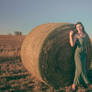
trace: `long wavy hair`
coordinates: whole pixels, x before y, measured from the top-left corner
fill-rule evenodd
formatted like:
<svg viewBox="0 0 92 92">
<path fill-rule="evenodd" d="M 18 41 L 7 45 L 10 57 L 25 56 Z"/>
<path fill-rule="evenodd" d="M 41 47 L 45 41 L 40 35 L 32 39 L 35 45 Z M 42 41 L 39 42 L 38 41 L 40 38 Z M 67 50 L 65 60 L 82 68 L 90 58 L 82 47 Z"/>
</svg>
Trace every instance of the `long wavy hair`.
<svg viewBox="0 0 92 92">
<path fill-rule="evenodd" d="M 85 35 L 87 35 L 87 34 L 83 25 L 81 22 L 76 22 L 78 23 L 74 24 L 74 32 L 73 36 L 78 32 L 76 28 L 76 25 L 80 24 L 82 26 L 82 30 Z"/>
</svg>

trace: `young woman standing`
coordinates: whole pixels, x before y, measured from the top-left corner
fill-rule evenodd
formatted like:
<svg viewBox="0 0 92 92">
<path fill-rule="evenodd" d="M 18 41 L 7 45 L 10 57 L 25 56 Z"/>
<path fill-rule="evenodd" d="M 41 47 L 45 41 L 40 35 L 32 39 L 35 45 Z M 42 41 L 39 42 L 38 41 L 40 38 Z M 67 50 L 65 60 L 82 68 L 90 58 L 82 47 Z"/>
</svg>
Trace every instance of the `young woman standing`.
<svg viewBox="0 0 92 92">
<path fill-rule="evenodd" d="M 76 43 L 77 46 L 75 50 L 74 61 L 75 59 L 75 67 L 76 67 L 75 71 L 75 75 L 74 80 L 72 86 L 72 90 L 75 90 L 77 85 L 82 83 L 84 85 L 88 85 L 89 83 L 89 81 L 87 77 L 86 70 L 86 66 L 85 68 L 86 64 L 86 36 L 87 36 L 82 23 L 81 22 L 77 22 L 75 25 L 75 27 L 77 31 L 74 35 L 74 31 L 71 30 L 69 34 L 70 42 L 70 44 L 72 47 L 75 46 Z"/>
</svg>

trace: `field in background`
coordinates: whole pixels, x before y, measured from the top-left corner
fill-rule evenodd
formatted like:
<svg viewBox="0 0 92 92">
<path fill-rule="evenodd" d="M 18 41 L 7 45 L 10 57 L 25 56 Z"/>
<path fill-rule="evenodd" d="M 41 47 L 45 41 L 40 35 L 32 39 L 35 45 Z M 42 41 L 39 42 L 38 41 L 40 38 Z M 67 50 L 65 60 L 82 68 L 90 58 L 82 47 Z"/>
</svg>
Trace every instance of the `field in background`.
<svg viewBox="0 0 92 92">
<path fill-rule="evenodd" d="M 30 74 L 29 74 L 22 64 L 20 56 L 20 52 L 22 43 L 25 37 L 26 36 L 21 35 L 23 36 L 18 35 L 20 36 L 6 35 L 0 35 L 0 92 L 3 91 L 11 92 L 14 91 L 14 92 L 16 91 L 21 92 L 19 91 L 24 92 L 38 92 L 38 91 L 40 92 L 45 89 L 46 91 L 47 87 L 47 86 L 42 83 L 38 81 Z"/>
<path fill-rule="evenodd" d="M 26 36 L 22 36 L 18 35 L 19 36 L 13 35 L 15 36 L 11 35 L 0 35 L 0 57 L 14 57 L 19 56 L 20 52 L 19 54 L 20 50 L 20 48 L 23 41 L 25 37 Z"/>
<path fill-rule="evenodd" d="M 3 35 L 0 35 L 0 91 L 13 92 L 51 92 L 50 89 L 50 87 L 49 87 L 43 83 L 42 83 L 34 78 L 31 74 L 29 74 L 22 64 L 20 56 L 20 52 L 22 43 L 25 37 L 26 36 L 21 35 L 21 36 Z M 87 92 L 84 90 L 89 90 L 87 89 L 82 88 L 80 89 L 79 90 L 79 91 L 82 90 L 81 92 Z M 66 90 L 64 89 L 66 88 L 62 89 L 62 90 Z M 60 92 L 64 92 L 66 91 L 62 91 Z"/>
</svg>

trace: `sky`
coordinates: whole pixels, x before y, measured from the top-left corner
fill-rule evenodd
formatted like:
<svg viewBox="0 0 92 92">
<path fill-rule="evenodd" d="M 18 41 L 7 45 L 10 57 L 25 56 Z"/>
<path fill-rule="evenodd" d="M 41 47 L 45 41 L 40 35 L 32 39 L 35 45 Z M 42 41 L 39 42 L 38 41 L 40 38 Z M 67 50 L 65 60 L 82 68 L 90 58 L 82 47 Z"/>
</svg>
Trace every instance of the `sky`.
<svg viewBox="0 0 92 92">
<path fill-rule="evenodd" d="M 75 24 L 77 21 L 81 21 L 83 24 L 87 33 L 88 33 L 91 38 L 92 36 L 92 0 L 0 0 L 0 34 L 12 34 L 16 31 L 22 32 L 24 34 L 28 34 L 32 29 L 41 24 L 51 23 L 54 22 L 58 23 L 59 22 L 67 22 Z"/>
</svg>

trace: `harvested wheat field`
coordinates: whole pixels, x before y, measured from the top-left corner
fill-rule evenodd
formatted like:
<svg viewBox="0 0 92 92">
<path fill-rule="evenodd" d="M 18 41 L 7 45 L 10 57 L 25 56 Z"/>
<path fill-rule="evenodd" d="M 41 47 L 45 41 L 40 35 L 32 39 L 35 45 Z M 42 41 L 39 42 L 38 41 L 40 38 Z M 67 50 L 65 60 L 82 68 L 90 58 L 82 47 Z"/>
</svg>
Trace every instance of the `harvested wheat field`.
<svg viewBox="0 0 92 92">
<path fill-rule="evenodd" d="M 21 46 L 26 36 L 18 36 L 4 35 L 0 35 L 0 92 L 51 92 L 52 87 L 37 79 L 30 73 L 28 72 L 24 66 L 23 67 L 22 61 L 20 57 L 20 54 Z M 66 86 L 62 88 L 62 87 L 59 89 L 55 90 L 55 92 L 72 92 L 69 90 L 71 85 L 68 86 Z M 92 90 L 90 88 L 86 89 L 82 87 L 81 86 L 78 90 L 78 92 L 91 92 Z M 90 67 L 90 71 L 89 71 L 88 75 L 91 80 L 92 76 L 92 67 Z"/>
</svg>

